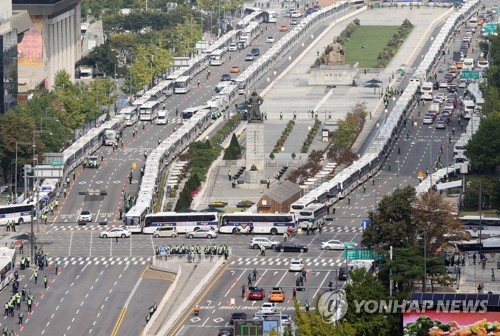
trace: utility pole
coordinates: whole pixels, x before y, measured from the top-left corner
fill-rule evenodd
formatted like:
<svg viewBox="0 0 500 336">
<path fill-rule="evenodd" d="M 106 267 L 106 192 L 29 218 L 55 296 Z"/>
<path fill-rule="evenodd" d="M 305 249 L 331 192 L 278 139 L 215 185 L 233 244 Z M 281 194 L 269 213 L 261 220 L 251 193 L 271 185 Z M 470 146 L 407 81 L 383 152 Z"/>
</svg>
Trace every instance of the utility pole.
<svg viewBox="0 0 500 336">
<path fill-rule="evenodd" d="M 424 273 L 423 290 L 424 294 L 426 291 L 427 273 L 427 268 L 426 261 L 427 255 L 426 257 L 427 252 L 426 251 L 426 247 L 427 233 L 428 232 L 424 231 Z"/>
<path fill-rule="evenodd" d="M 389 296 L 392 296 L 393 294 L 393 287 L 394 283 L 392 277 L 392 267 L 390 270 L 390 277 L 389 292 Z M 389 256 L 391 262 L 393 259 L 393 248 L 394 247 L 390 246 Z"/>
<path fill-rule="evenodd" d="M 479 201 L 479 246 L 480 260 L 482 260 L 482 217 L 482 180 L 479 180 L 480 184 Z"/>
</svg>

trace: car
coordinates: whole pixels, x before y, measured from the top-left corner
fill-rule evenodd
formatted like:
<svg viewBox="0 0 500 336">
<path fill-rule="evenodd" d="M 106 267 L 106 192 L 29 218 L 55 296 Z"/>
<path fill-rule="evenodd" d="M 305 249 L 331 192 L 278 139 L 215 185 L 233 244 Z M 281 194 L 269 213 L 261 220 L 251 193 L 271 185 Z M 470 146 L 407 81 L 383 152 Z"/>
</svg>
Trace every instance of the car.
<svg viewBox="0 0 500 336">
<path fill-rule="evenodd" d="M 329 249 L 336 250 L 343 250 L 345 249 L 345 245 L 339 240 L 328 240 L 330 241 L 322 242 L 321 247 L 322 249 L 327 250 L 331 250 Z"/>
<path fill-rule="evenodd" d="M 436 125 L 436 129 L 446 129 L 446 123 L 444 121 L 440 120 L 439 119 Z"/>
<path fill-rule="evenodd" d="M 238 66 L 232 66 L 230 70 L 230 73 L 239 73 L 240 71 L 240 67 Z"/>
<path fill-rule="evenodd" d="M 448 95 L 446 99 L 446 103 L 451 103 L 455 109 L 456 105 L 456 99 L 454 95 Z"/>
<path fill-rule="evenodd" d="M 431 116 L 426 115 L 423 119 L 423 124 L 432 124 L 434 120 L 435 119 Z"/>
<path fill-rule="evenodd" d="M 285 295 L 283 290 L 274 289 L 270 291 L 269 296 L 269 301 L 272 302 L 284 302 L 285 300 Z"/>
<path fill-rule="evenodd" d="M 268 239 L 269 238 L 262 237 L 258 237 L 260 238 L 252 238 L 251 242 L 250 243 L 250 247 L 256 249 L 260 249 L 260 245 L 264 246 L 264 248 L 269 248 L 274 249 L 278 244 L 279 246 L 280 242 Z"/>
<path fill-rule="evenodd" d="M 234 331 L 233 327 L 230 327 L 226 326 L 224 327 L 220 327 L 219 329 L 218 336 L 234 336 Z"/>
<path fill-rule="evenodd" d="M 217 237 L 217 233 L 214 229 L 210 228 L 199 228 L 198 230 L 194 230 L 189 232 L 186 232 L 185 236 L 190 239 L 195 238 L 206 238 L 210 239 L 215 238 Z"/>
<path fill-rule="evenodd" d="M 454 110 L 454 106 L 453 103 L 449 103 L 447 102 L 444 107 L 443 110 L 448 110 L 452 111 Z"/>
<path fill-rule="evenodd" d="M 450 113 L 447 111 L 443 111 L 442 116 L 441 114 L 440 120 L 442 120 L 446 122 L 447 124 L 451 119 L 451 113 Z"/>
<path fill-rule="evenodd" d="M 445 93 L 441 92 L 440 92 L 436 95 L 435 99 L 440 101 L 441 104 L 446 98 Z"/>
<path fill-rule="evenodd" d="M 276 251 L 285 252 L 298 252 L 302 253 L 308 251 L 308 247 L 305 245 L 295 243 L 291 242 L 285 242 L 280 244 L 274 247 Z"/>
<path fill-rule="evenodd" d="M 304 264 L 302 260 L 300 259 L 292 259 L 290 263 L 290 265 L 289 270 L 293 272 L 301 272 L 304 268 Z"/>
<path fill-rule="evenodd" d="M 252 53 L 248 53 L 245 57 L 245 61 L 253 61 L 254 59 L 254 55 Z"/>
<path fill-rule="evenodd" d="M 290 25 L 298 25 L 299 21 L 297 19 L 293 19 L 290 21 Z"/>
<path fill-rule="evenodd" d="M 268 36 L 266 39 L 266 43 L 273 43 L 275 42 L 275 38 L 272 36 Z"/>
<path fill-rule="evenodd" d="M 265 293 L 263 288 L 253 287 L 250 290 L 248 297 L 248 300 L 263 300 L 265 297 Z"/>
<path fill-rule="evenodd" d="M 318 5 L 314 6 L 313 8 L 315 12 L 321 10 L 322 7 Z"/>
<path fill-rule="evenodd" d="M 262 304 L 260 312 L 267 314 L 272 314 L 276 313 L 276 304 L 271 302 L 267 302 Z"/>
<path fill-rule="evenodd" d="M 434 120 L 437 117 L 438 113 L 439 112 L 435 111 L 429 110 L 426 114 L 426 116 L 431 116 Z"/>
<path fill-rule="evenodd" d="M 258 57 L 260 54 L 260 49 L 256 47 L 251 49 L 251 53 L 254 57 Z"/>
<path fill-rule="evenodd" d="M 455 92 L 457 91 L 457 87 L 456 84 L 448 84 L 448 92 Z"/>
<path fill-rule="evenodd" d="M 290 17 L 293 18 L 298 18 L 302 16 L 302 13 L 299 11 L 293 11 L 292 13 L 291 11 Z"/>
<path fill-rule="evenodd" d="M 236 43 L 231 43 L 230 45 L 229 43 L 228 50 L 229 51 L 237 51 L 238 49 L 238 47 Z"/>
<path fill-rule="evenodd" d="M 231 314 L 230 320 L 230 324 L 234 325 L 234 321 L 239 320 L 247 320 L 247 314 L 244 312 L 235 312 Z"/>
<path fill-rule="evenodd" d="M 223 74 L 221 77 L 221 81 L 230 81 L 232 80 L 231 75 L 226 73 L 227 74 Z"/>
<path fill-rule="evenodd" d="M 435 104 L 440 105 L 444 102 L 442 100 L 438 98 L 434 98 L 431 104 Z"/>
<path fill-rule="evenodd" d="M 338 272 L 338 280 L 347 280 L 348 272 L 349 271 L 353 269 L 353 266 L 351 265 L 343 265 L 339 267 Z"/>
<path fill-rule="evenodd" d="M 315 11 L 313 8 L 309 8 L 304 12 L 304 16 L 307 16 L 311 14 Z"/>
<path fill-rule="evenodd" d="M 157 227 L 153 233 L 153 237 L 155 238 L 164 237 L 172 237 L 172 238 L 177 236 L 177 232 L 175 227 L 159 227 L 158 229 Z"/>
<path fill-rule="evenodd" d="M 449 118 L 445 115 L 441 115 L 439 119 L 438 120 L 438 124 L 441 121 L 447 124 L 449 122 Z"/>
<path fill-rule="evenodd" d="M 282 25 L 281 27 L 280 25 L 279 31 L 282 32 L 287 32 L 288 30 L 288 26 L 284 25 Z"/>
<path fill-rule="evenodd" d="M 79 215 L 78 222 L 84 222 L 82 223 L 91 222 L 92 220 L 92 213 L 88 210 L 82 210 Z"/>
<path fill-rule="evenodd" d="M 115 238 L 119 237 L 123 238 L 127 238 L 131 236 L 131 232 L 129 230 L 122 228 L 112 228 L 112 229 L 100 232 L 99 237 L 102 238 Z"/>
<path fill-rule="evenodd" d="M 445 75 L 444 78 L 445 79 L 449 82 L 450 82 L 456 77 L 453 74 L 449 73 Z"/>
<path fill-rule="evenodd" d="M 439 88 L 447 88 L 448 86 L 448 81 L 445 79 L 441 79 L 439 82 Z"/>
<path fill-rule="evenodd" d="M 100 161 L 98 157 L 99 156 L 89 156 L 84 162 L 84 164 L 83 164 L 85 168 L 99 168 Z"/>
</svg>

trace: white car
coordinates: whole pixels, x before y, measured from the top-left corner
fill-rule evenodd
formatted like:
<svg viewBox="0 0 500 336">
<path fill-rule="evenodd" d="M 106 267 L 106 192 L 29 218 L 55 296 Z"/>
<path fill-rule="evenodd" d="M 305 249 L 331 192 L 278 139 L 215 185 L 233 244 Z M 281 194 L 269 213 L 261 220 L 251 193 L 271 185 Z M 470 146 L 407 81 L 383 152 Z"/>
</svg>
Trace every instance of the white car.
<svg viewBox="0 0 500 336">
<path fill-rule="evenodd" d="M 127 238 L 131 236 L 131 232 L 126 229 L 122 228 L 113 228 L 113 229 L 101 232 L 99 236 L 101 238 L 117 238 L 115 237 Z"/>
<path fill-rule="evenodd" d="M 92 220 L 92 213 L 88 210 L 82 210 L 80 213 L 78 220 L 78 222 L 91 222 Z"/>
<path fill-rule="evenodd" d="M 302 15 L 303 14 L 299 11 L 295 11 L 291 13 L 290 16 L 292 18 L 300 18 Z"/>
<path fill-rule="evenodd" d="M 423 119 L 423 124 L 432 124 L 434 120 L 431 116 L 425 116 Z"/>
<path fill-rule="evenodd" d="M 260 249 L 260 245 L 262 245 L 266 248 L 274 249 L 276 246 L 280 244 L 280 242 L 271 240 L 267 238 L 253 238 L 249 245 L 251 246 L 249 247 L 256 249 Z"/>
<path fill-rule="evenodd" d="M 252 53 L 248 53 L 245 57 L 245 61 L 253 61 L 254 59 L 254 55 Z"/>
<path fill-rule="evenodd" d="M 191 239 L 192 238 L 206 238 L 210 239 L 218 237 L 217 236 L 217 232 L 214 230 L 210 228 L 200 228 L 200 229 L 189 232 L 186 233 L 186 237 Z"/>
<path fill-rule="evenodd" d="M 289 270 L 293 272 L 300 272 L 304 269 L 304 265 L 302 260 L 300 259 L 292 259 L 290 263 L 290 265 Z"/>
<path fill-rule="evenodd" d="M 228 47 L 228 51 L 237 51 L 238 49 L 238 47 L 236 43 L 231 43 Z"/>
<path fill-rule="evenodd" d="M 344 243 L 343 243 L 339 240 L 328 240 L 330 241 L 322 242 L 322 249 L 327 250 L 344 250 L 346 247 Z"/>
<path fill-rule="evenodd" d="M 268 38 L 267 36 L 266 42 L 269 43 L 274 43 L 275 41 L 274 37 L 273 36 L 269 36 Z"/>
<path fill-rule="evenodd" d="M 276 311 L 276 306 L 274 303 L 267 302 L 262 304 L 260 312 L 262 313 L 269 314 L 274 314 Z"/>
</svg>

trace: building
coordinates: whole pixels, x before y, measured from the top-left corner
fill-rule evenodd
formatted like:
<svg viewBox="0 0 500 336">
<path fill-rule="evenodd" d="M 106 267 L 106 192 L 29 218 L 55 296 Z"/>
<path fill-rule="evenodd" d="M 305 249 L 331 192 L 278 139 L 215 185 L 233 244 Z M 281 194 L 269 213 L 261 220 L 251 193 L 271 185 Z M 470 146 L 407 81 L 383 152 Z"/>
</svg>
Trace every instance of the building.
<svg viewBox="0 0 500 336">
<path fill-rule="evenodd" d="M 24 33 L 29 29 L 31 22 L 27 11 L 12 10 L 12 5 L 11 0 L 0 0 L 0 90 L 0 114 L 5 113 L 7 109 L 16 104 L 18 96 L 18 64 L 17 60 L 18 48 L 18 44 L 23 38 Z"/>
<path fill-rule="evenodd" d="M 257 213 L 286 213 L 290 212 L 290 208 L 291 204 L 298 200 L 299 198 L 303 196 L 303 189 L 295 183 L 286 180 L 286 181 L 273 185 L 268 189 L 257 203 Z"/>
<path fill-rule="evenodd" d="M 80 59 L 81 51 L 80 45 L 81 13 L 80 0 L 13 0 L 13 8 L 17 10 L 27 10 L 32 22 L 30 30 L 25 33 L 25 38 L 19 46 L 19 94 L 26 94 L 35 89 L 44 87 L 49 89 L 53 86 L 56 73 L 61 70 L 66 70 L 74 81 L 74 68 L 76 61 Z"/>
</svg>

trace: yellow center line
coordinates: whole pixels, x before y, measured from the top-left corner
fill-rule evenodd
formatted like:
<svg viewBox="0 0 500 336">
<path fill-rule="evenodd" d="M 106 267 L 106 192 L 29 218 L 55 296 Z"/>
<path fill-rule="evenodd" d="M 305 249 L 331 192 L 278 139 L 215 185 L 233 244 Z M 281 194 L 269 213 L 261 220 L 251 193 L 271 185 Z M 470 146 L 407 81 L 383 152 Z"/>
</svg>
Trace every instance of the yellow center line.
<svg viewBox="0 0 500 336">
<path fill-rule="evenodd" d="M 119 330 L 124 317 L 127 310 L 127 307 L 124 307 L 121 312 L 113 329 L 111 336 L 116 336 Z"/>
<path fill-rule="evenodd" d="M 200 297 L 196 304 L 200 303 L 212 288 L 229 266 L 229 264 L 226 264 L 216 277 L 210 284 L 205 291 Z M 184 324 L 187 319 L 191 314 L 192 310 L 190 308 L 186 313 L 184 317 L 178 322 L 176 326 L 173 330 L 171 334 L 172 335 L 176 335 L 181 326 Z"/>
</svg>

